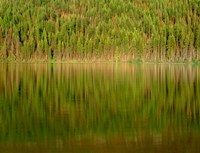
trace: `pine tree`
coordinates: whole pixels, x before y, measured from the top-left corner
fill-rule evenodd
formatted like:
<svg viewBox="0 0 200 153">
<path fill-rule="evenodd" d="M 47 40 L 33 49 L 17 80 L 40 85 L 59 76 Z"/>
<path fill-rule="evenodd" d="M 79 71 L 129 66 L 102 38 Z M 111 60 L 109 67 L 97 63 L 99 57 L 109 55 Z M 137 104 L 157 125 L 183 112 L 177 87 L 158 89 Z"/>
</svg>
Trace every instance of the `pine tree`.
<svg viewBox="0 0 200 153">
<path fill-rule="evenodd" d="M 199 59 L 200 59 L 200 24 L 197 28 L 195 35 L 196 35 L 195 42 L 196 54 L 196 58 Z"/>
<path fill-rule="evenodd" d="M 173 53 L 174 49 L 175 51 L 176 44 L 175 37 L 173 33 L 172 32 L 169 36 L 168 40 L 167 41 L 167 54 L 168 58 L 172 57 Z"/>
<path fill-rule="evenodd" d="M 142 1 L 136 0 L 136 1 L 98 0 L 94 1 L 90 0 L 85 1 L 69 0 L 30 0 L 27 4 L 22 0 L 12 1 L 4 0 L 0 2 L 0 48 L 6 45 L 6 51 L 5 55 L 9 56 L 12 55 L 18 56 L 27 54 L 33 56 L 36 50 L 38 55 L 43 54 L 50 57 L 52 56 L 52 50 L 56 55 L 61 45 L 62 56 L 66 56 L 66 54 L 75 55 L 79 54 L 83 59 L 86 54 L 95 53 L 93 56 L 100 54 L 108 54 L 113 51 L 118 47 L 120 53 L 128 54 L 128 50 L 141 57 L 149 55 L 150 51 L 155 53 L 152 58 L 158 55 L 159 59 L 166 53 L 169 58 L 174 57 L 189 57 L 193 56 L 195 51 L 195 58 L 199 49 L 199 36 L 198 28 L 200 21 L 200 4 L 198 0 L 194 0 L 190 1 L 186 0 L 182 1 L 174 0 L 168 1 L 148 0 Z M 35 51 L 25 51 L 27 47 L 34 45 Z M 5 54 L 1 49 L 1 55 Z M 33 43 L 29 42 L 33 38 Z M 134 38 L 131 34 L 134 33 Z M 174 44 L 174 37 L 175 39 L 175 47 Z"/>
</svg>

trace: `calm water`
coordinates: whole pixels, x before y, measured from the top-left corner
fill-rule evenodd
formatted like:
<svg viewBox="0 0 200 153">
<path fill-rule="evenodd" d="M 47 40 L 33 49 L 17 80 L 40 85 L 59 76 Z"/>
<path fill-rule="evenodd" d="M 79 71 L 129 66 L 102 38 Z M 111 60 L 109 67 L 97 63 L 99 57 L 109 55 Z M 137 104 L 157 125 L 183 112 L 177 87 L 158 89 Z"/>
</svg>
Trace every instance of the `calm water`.
<svg viewBox="0 0 200 153">
<path fill-rule="evenodd" d="M 140 65 L 128 64 L 57 64 L 53 65 L 41 64 L 0 64 L 0 152 L 8 153 L 15 152 L 23 153 L 32 152 L 36 153 L 57 152 L 61 153 L 65 152 L 80 153 L 124 153 L 128 152 L 147 153 L 195 153 L 200 152 L 200 67 L 192 65 L 153 65 L 143 64 Z"/>
</svg>

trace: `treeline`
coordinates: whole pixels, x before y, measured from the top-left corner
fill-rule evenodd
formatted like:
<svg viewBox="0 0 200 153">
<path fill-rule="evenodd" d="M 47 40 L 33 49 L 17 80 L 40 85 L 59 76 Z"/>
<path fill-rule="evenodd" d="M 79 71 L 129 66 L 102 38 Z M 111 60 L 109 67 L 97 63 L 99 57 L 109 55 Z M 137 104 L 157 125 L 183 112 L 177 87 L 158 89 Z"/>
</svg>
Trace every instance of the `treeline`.
<svg viewBox="0 0 200 153">
<path fill-rule="evenodd" d="M 130 58 L 154 59 L 158 60 L 167 59 L 171 60 L 180 59 L 199 59 L 200 55 L 200 0 L 108 0 L 31 0 L 27 1 L 23 0 L 1 0 L 0 5 L 0 58 L 5 59 L 9 58 L 24 59 L 38 58 L 53 59 L 84 58 L 88 58 L 101 56 L 111 58 L 119 59 L 123 57 Z"/>
</svg>

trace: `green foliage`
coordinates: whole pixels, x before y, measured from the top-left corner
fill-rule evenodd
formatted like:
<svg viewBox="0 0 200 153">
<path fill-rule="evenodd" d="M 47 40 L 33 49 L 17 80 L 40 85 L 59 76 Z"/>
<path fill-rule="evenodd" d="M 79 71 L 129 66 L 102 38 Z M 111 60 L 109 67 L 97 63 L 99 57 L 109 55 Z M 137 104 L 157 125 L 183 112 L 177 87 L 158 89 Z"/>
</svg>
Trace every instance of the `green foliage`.
<svg viewBox="0 0 200 153">
<path fill-rule="evenodd" d="M 113 0 L 109 1 L 101 0 L 96 1 L 88 0 L 85 2 L 73 0 L 30 0 L 27 2 L 20 0 L 15 1 L 1 0 L 0 5 L 0 47 L 5 48 L 4 41 L 9 47 L 13 43 L 13 47 L 8 48 L 11 54 L 16 52 L 16 48 L 20 48 L 19 53 L 23 55 L 28 54 L 30 59 L 35 53 L 50 56 L 49 52 L 52 48 L 56 52 L 62 52 L 63 58 L 70 56 L 73 57 L 82 57 L 86 55 L 108 55 L 117 48 L 121 54 L 133 53 L 137 57 L 142 57 L 153 52 L 153 56 L 162 55 L 168 58 L 172 56 L 177 57 L 184 57 L 184 52 L 189 53 L 193 51 L 192 58 L 199 58 L 195 56 L 199 51 L 199 39 L 200 11 L 199 0 L 180 1 L 176 0 L 169 1 L 165 0 L 161 1 L 149 0 L 137 1 L 139 0 L 127 1 L 121 1 Z M 20 43 L 22 48 L 17 47 Z M 29 45 L 34 47 L 29 49 Z M 1 49 L 1 55 L 4 51 Z"/>
<path fill-rule="evenodd" d="M 167 51 L 168 57 L 171 57 L 174 50 L 175 50 L 175 44 L 176 46 L 175 42 L 176 44 L 175 40 L 175 36 L 172 34 L 174 33 L 170 34 L 167 42 Z"/>
</svg>

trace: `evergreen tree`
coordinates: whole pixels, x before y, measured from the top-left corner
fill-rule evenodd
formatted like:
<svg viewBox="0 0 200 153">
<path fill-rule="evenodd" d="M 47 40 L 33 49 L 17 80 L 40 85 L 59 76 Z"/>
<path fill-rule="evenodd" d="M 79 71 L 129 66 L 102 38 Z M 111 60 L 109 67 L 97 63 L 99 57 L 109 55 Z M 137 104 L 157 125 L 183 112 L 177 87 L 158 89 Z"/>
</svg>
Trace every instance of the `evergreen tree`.
<svg viewBox="0 0 200 153">
<path fill-rule="evenodd" d="M 173 51 L 174 51 L 176 46 L 175 37 L 173 33 L 172 32 L 169 36 L 168 40 L 167 41 L 167 54 L 168 58 L 172 57 L 173 53 Z"/>
<path fill-rule="evenodd" d="M 153 59 L 156 56 L 163 59 L 165 53 L 169 59 L 178 58 L 186 58 L 193 57 L 198 58 L 197 54 L 199 50 L 200 5 L 199 0 L 186 0 L 182 1 L 174 0 L 166 0 L 160 1 L 146 0 L 122 1 L 112 0 L 108 1 L 102 0 L 98 0 L 94 1 L 90 0 L 85 1 L 69 0 L 29 0 L 27 3 L 22 0 L 13 1 L 3 0 L 0 3 L 0 54 L 6 57 L 13 55 L 20 58 L 20 56 L 30 58 L 36 55 L 51 58 L 55 52 L 55 60 L 59 52 L 63 58 L 68 57 L 69 54 L 71 58 L 78 56 L 83 58 L 87 54 L 92 54 L 94 56 L 101 54 L 108 55 L 115 52 L 116 46 L 121 54 L 129 54 L 129 51 L 136 56 L 143 57 L 148 57 L 150 54 Z M 28 49 L 29 46 L 33 48 Z"/>
</svg>

